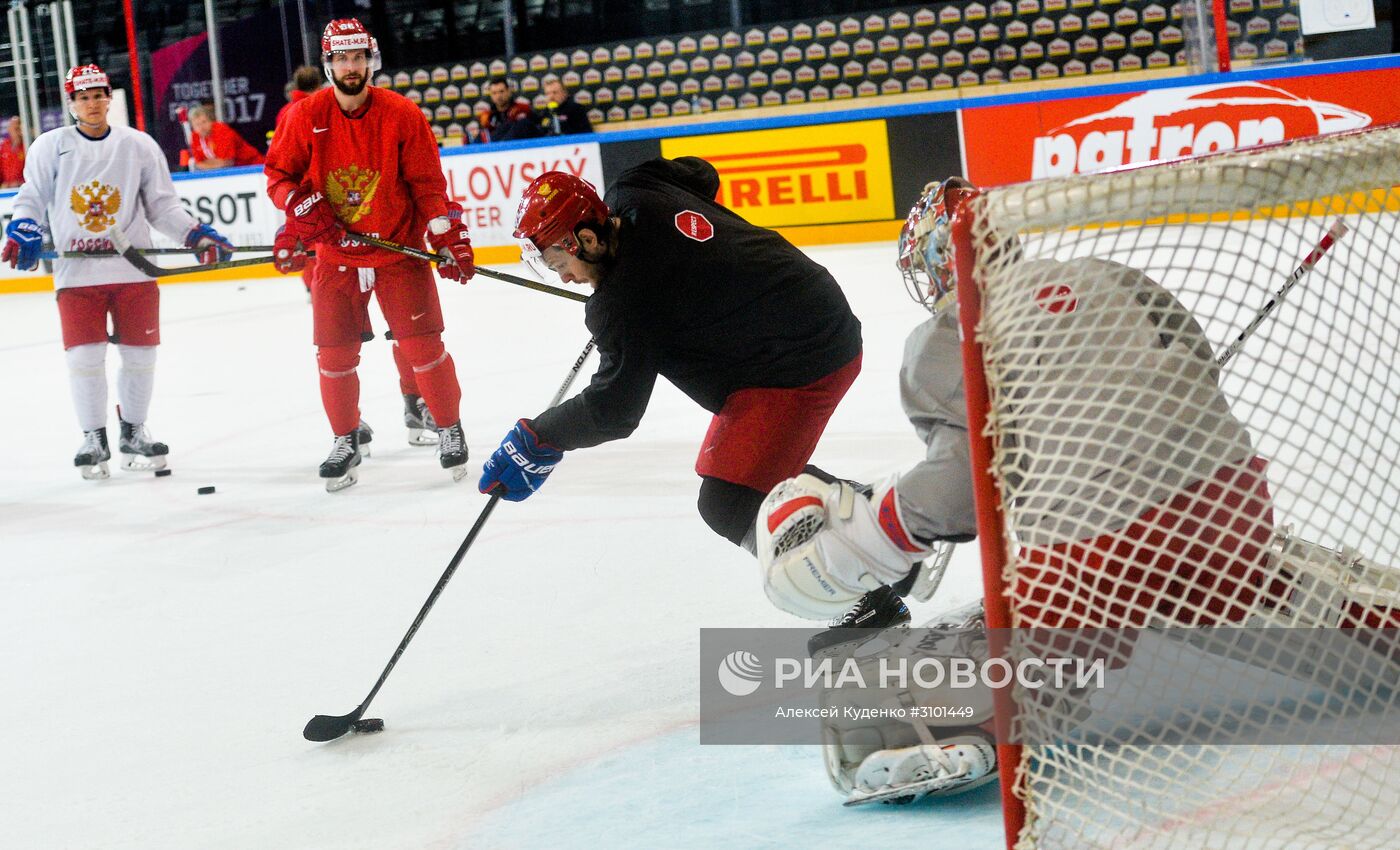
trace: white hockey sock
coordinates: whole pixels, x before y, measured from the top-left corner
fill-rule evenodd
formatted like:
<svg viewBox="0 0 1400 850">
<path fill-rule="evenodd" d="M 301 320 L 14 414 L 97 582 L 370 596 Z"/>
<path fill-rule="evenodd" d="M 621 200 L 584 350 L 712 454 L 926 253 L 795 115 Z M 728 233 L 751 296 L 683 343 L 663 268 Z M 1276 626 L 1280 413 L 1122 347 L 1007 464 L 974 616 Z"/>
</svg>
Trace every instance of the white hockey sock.
<svg viewBox="0 0 1400 850">
<path fill-rule="evenodd" d="M 117 378 L 117 391 L 123 420 L 134 425 L 145 424 L 153 393 L 156 352 L 156 346 L 141 346 L 119 345 L 121 364 Z"/>
<path fill-rule="evenodd" d="M 105 370 L 106 342 L 75 346 L 65 351 L 72 397 L 80 428 L 86 432 L 105 426 L 106 421 L 107 389 Z"/>
</svg>

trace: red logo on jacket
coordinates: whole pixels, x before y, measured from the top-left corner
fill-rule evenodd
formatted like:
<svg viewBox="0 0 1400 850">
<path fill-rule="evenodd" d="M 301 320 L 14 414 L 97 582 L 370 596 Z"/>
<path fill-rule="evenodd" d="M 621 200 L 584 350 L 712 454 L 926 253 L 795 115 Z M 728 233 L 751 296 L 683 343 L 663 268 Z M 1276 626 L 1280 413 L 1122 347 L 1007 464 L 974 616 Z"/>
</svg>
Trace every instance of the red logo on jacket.
<svg viewBox="0 0 1400 850">
<path fill-rule="evenodd" d="M 674 222 L 676 227 L 684 236 L 699 242 L 705 242 L 714 237 L 714 228 L 707 218 L 701 214 L 690 210 L 685 210 L 675 215 Z"/>
</svg>

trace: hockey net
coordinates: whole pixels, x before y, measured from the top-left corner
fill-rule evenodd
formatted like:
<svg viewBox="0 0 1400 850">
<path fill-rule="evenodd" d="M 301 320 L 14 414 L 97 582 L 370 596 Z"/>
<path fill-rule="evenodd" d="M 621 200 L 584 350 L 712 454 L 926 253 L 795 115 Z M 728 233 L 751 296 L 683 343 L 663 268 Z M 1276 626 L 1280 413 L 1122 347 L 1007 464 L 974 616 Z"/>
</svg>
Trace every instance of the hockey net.
<svg viewBox="0 0 1400 850">
<path fill-rule="evenodd" d="M 1386 127 L 1150 166 L 990 189 L 965 204 L 953 227 L 970 422 L 972 428 L 989 625 L 1012 628 L 1004 651 L 1014 659 L 1044 650 L 1024 636 L 1034 627 L 1148 627 L 1170 646 L 1179 632 L 1245 625 L 1293 627 L 1265 633 L 1265 645 L 1302 643 L 1259 664 L 1230 651 L 1181 652 L 1172 663 L 1231 680 L 1261 667 L 1283 687 L 1301 682 L 1334 698 L 1277 701 L 1261 724 L 1282 724 L 1287 743 L 1233 745 L 1226 733 L 1242 720 L 1229 703 L 1182 705 L 1180 680 L 1131 676 L 1148 638 L 1136 638 L 1111 661 L 1109 679 L 1130 682 L 1145 705 L 1173 704 L 1105 737 L 1080 734 L 1096 709 L 1009 689 L 999 710 L 1012 717 L 1013 744 L 1000 748 L 1009 845 L 1019 848 L 1394 848 L 1400 834 L 1400 750 L 1382 741 L 1340 740 L 1339 730 L 1358 717 L 1400 711 L 1394 630 L 1400 606 L 1400 339 L 1400 127 Z M 1332 626 L 1368 633 L 1363 658 L 1322 659 L 1307 637 Z M 1215 363 L 1292 275 L 1298 281 L 1222 368 Z M 1180 306 L 1155 295 L 1143 279 L 1160 285 Z M 1310 271 L 1294 273 L 1321 246 Z"/>
</svg>

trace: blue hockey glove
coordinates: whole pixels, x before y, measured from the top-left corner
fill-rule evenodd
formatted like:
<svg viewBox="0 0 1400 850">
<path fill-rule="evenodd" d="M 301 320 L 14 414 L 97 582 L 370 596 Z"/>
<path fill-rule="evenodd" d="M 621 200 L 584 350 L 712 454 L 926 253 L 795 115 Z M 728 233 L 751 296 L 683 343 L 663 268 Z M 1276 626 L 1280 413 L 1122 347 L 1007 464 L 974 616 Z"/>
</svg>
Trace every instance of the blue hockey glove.
<svg viewBox="0 0 1400 850">
<path fill-rule="evenodd" d="M 0 261 L 6 262 L 13 268 L 24 270 L 32 270 L 38 267 L 43 239 L 43 230 L 35 220 L 28 218 L 12 219 L 6 228 L 7 240 L 0 255 Z"/>
<path fill-rule="evenodd" d="M 564 455 L 561 450 L 540 442 L 527 420 L 521 418 L 506 436 L 499 447 L 485 463 L 479 485 L 480 493 L 497 493 L 509 501 L 523 501 L 540 488 Z"/>
<path fill-rule="evenodd" d="M 225 262 L 232 259 L 234 246 L 209 224 L 199 224 L 189 232 L 185 240 L 185 247 L 192 249 L 197 260 L 201 263 L 207 265 L 217 262 Z"/>
</svg>

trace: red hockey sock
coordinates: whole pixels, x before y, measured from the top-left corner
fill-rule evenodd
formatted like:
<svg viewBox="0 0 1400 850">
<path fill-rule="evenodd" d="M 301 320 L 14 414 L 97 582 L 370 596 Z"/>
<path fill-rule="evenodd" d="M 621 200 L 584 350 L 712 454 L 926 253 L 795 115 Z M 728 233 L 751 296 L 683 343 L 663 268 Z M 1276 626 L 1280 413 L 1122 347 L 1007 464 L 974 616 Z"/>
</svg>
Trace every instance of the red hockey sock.
<svg viewBox="0 0 1400 850">
<path fill-rule="evenodd" d="M 334 434 L 338 436 L 348 434 L 357 427 L 360 416 L 358 406 L 359 382 L 356 370 L 359 360 L 358 346 L 325 346 L 318 349 L 317 357 L 320 374 L 320 386 L 323 405 Z"/>
<path fill-rule="evenodd" d="M 403 354 L 412 365 L 419 391 L 440 428 L 448 428 L 460 420 L 459 409 L 461 394 L 453 362 L 436 333 L 424 336 L 412 337 L 398 341 Z"/>
<path fill-rule="evenodd" d="M 391 346 L 394 359 L 399 375 L 401 394 L 406 395 L 421 395 L 413 368 L 399 344 L 395 343 Z"/>
</svg>

